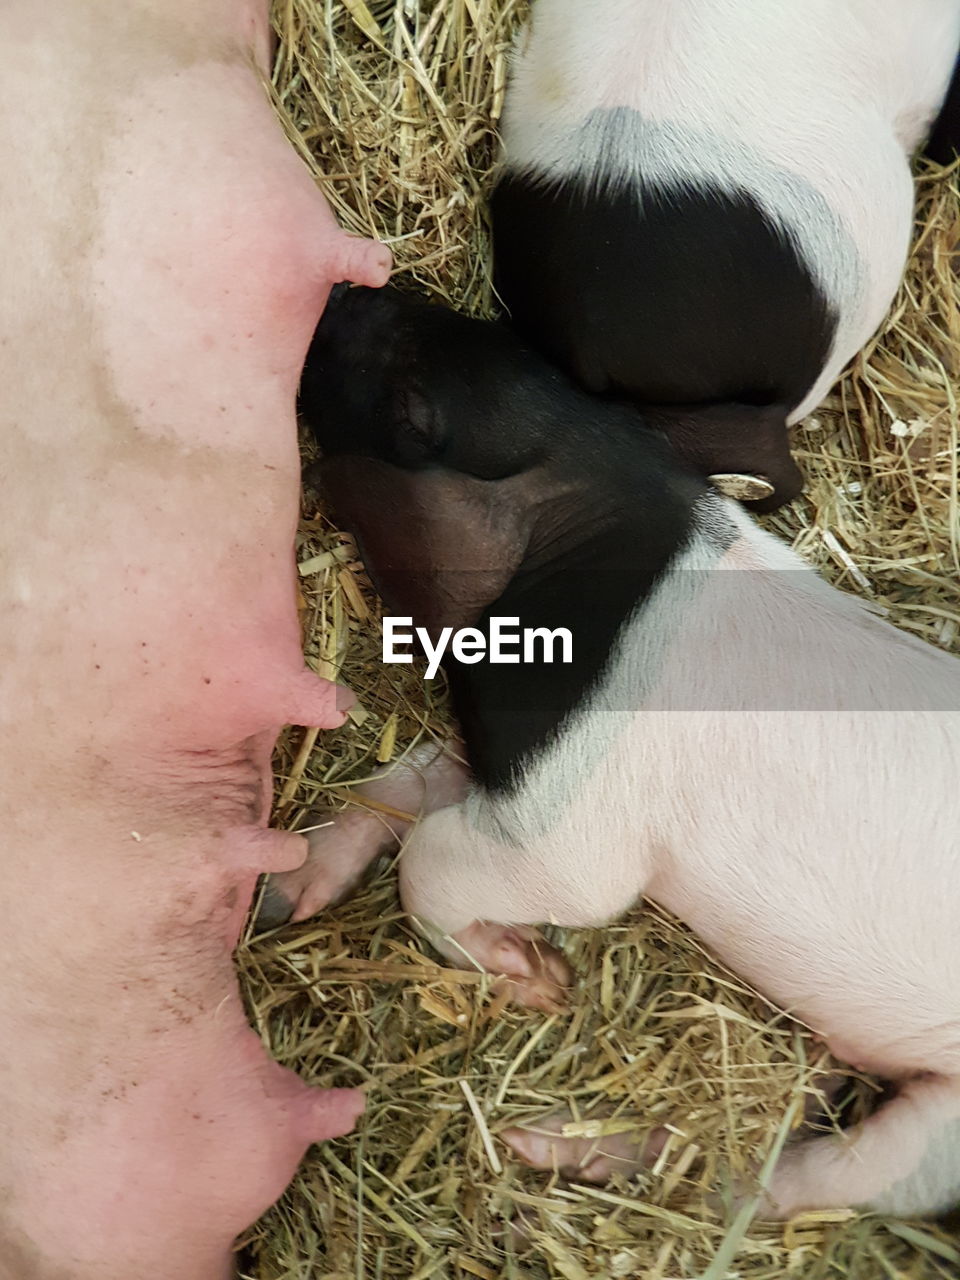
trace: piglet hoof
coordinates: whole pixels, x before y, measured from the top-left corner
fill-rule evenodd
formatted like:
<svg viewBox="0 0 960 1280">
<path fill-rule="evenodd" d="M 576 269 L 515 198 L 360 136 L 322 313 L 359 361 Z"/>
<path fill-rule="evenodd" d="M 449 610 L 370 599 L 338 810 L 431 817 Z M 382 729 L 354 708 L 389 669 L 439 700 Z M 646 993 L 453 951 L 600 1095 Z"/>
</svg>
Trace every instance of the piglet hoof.
<svg viewBox="0 0 960 1280">
<path fill-rule="evenodd" d="M 654 1164 L 662 1149 L 669 1133 L 660 1127 L 645 1135 L 632 1126 L 619 1128 L 620 1122 L 603 1119 L 576 1122 L 567 1110 L 551 1113 L 531 1125 L 506 1129 L 499 1135 L 520 1161 L 534 1168 L 553 1170 L 569 1180 L 599 1184 L 608 1181 L 613 1174 L 629 1175 Z"/>
<path fill-rule="evenodd" d="M 302 922 L 345 900 L 363 881 L 366 870 L 375 859 L 382 845 L 382 832 L 377 823 L 358 821 L 355 815 L 346 814 L 331 820 L 313 815 L 308 826 L 301 832 L 306 836 L 307 856 L 299 867 L 266 877 L 255 921 L 258 931 L 263 932 L 290 922 Z"/>
<path fill-rule="evenodd" d="M 281 927 L 290 920 L 296 905 L 296 900 L 288 897 L 281 884 L 277 883 L 278 876 L 266 876 L 264 880 L 254 919 L 256 932 L 263 933 Z"/>
<path fill-rule="evenodd" d="M 547 942 L 537 930 L 527 926 L 476 922 L 437 946 L 451 960 L 462 965 L 465 958 L 488 972 L 501 975 L 497 988 L 506 988 L 515 1003 L 549 1013 L 560 1013 L 566 1011 L 568 992 L 573 982 L 573 970 L 561 953 Z"/>
</svg>

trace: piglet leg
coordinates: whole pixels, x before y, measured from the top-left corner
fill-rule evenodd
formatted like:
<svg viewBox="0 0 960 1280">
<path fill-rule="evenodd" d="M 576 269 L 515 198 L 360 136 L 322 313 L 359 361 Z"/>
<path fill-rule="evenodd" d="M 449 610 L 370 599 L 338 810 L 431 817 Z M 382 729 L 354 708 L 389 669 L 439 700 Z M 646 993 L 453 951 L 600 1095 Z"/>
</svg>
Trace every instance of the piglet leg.
<svg viewBox="0 0 960 1280">
<path fill-rule="evenodd" d="M 326 823 L 316 814 L 306 824 L 309 852 L 302 867 L 267 877 L 257 919 L 260 928 L 274 928 L 288 920 L 303 921 L 352 891 L 374 858 L 399 846 L 413 832 L 416 818 L 428 820 L 442 810 L 457 816 L 469 780 L 465 768 L 448 752 L 430 743 L 351 790 L 355 805 Z M 436 949 L 455 965 L 470 965 L 508 978 L 516 1001 L 547 1010 L 562 1008 L 564 991 L 573 975 L 564 958 L 533 929 L 524 925 L 503 925 L 474 921 L 452 936 L 419 917 L 413 921 Z"/>
<path fill-rule="evenodd" d="M 907 1081 L 892 1100 L 878 1109 L 859 1129 L 848 1134 L 801 1141 L 786 1150 L 775 1168 L 760 1214 L 767 1217 L 788 1218 L 804 1210 L 853 1206 L 901 1216 L 945 1212 L 960 1200 L 960 1080 L 931 1075 Z"/>
<path fill-rule="evenodd" d="M 396 849 L 410 830 L 416 817 L 456 803 L 462 797 L 469 779 L 465 768 L 449 750 L 430 743 L 411 752 L 406 759 L 378 771 L 367 781 L 350 789 L 349 808 L 329 819 L 320 814 L 311 814 L 302 825 L 309 849 L 302 867 L 267 876 L 257 917 L 259 928 L 272 929 L 288 921 L 302 922 L 351 893 L 367 868 L 380 854 Z"/>
<path fill-rule="evenodd" d="M 658 1126 L 646 1131 L 639 1125 L 620 1126 L 624 1122 L 606 1119 L 604 1113 L 595 1113 L 586 1121 L 576 1121 L 570 1111 L 562 1109 L 550 1113 L 526 1125 L 505 1129 L 499 1135 L 516 1157 L 531 1167 L 552 1170 L 571 1180 L 598 1183 L 606 1182 L 614 1174 L 629 1175 L 653 1165 L 663 1150 L 670 1131 Z M 822 1113 L 824 1100 L 833 1100 L 843 1088 L 846 1077 L 840 1074 L 820 1078 L 817 1092 L 806 1097 L 805 1118 L 810 1123 Z"/>
<path fill-rule="evenodd" d="M 960 1081 L 933 1076 L 908 1081 L 897 1095 L 852 1133 L 798 1141 L 787 1148 L 777 1164 L 758 1212 L 762 1218 L 785 1219 L 807 1210 L 854 1207 L 901 1216 L 946 1212 L 960 1200 Z M 523 1163 L 580 1181 L 605 1182 L 614 1172 L 630 1173 L 653 1164 L 662 1149 L 666 1130 L 656 1130 L 647 1137 L 632 1131 L 592 1135 L 561 1110 L 527 1125 L 505 1129 L 500 1136 Z"/>
<path fill-rule="evenodd" d="M 563 957 L 528 926 L 545 922 L 574 927 L 600 926 L 625 912 L 638 895 L 637 885 L 615 874 L 598 877 L 585 859 L 576 863 L 556 850 L 548 837 L 524 840 L 499 831 L 468 801 L 429 816 L 412 834 L 400 858 L 401 900 L 420 930 L 448 960 L 463 966 L 465 956 L 482 968 L 510 979 L 516 1001 L 548 1010 L 562 1006 L 564 989 L 572 982 L 572 971 Z"/>
</svg>

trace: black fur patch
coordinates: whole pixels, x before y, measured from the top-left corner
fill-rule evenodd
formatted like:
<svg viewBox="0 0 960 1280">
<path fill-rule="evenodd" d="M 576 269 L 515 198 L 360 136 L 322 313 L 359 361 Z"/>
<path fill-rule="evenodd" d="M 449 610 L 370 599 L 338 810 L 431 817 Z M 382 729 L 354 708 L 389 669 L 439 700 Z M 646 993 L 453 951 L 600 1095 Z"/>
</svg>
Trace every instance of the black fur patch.
<svg viewBox="0 0 960 1280">
<path fill-rule="evenodd" d="M 492 195 L 496 286 L 518 330 L 593 392 L 625 396 L 642 405 L 737 403 L 784 406 L 784 417 L 804 399 L 823 369 L 834 338 L 837 318 L 796 250 L 746 192 L 677 188 L 665 194 L 589 189 L 569 182 L 550 187 L 508 172 Z"/>
<path fill-rule="evenodd" d="M 958 59 L 946 97 L 923 152 L 938 164 L 946 165 L 952 162 L 960 152 L 960 59 Z"/>
<path fill-rule="evenodd" d="M 487 610 L 478 626 L 485 631 L 488 617 L 519 617 L 521 627 L 569 628 L 573 638 L 573 663 L 508 665 L 485 661 L 469 667 L 450 658 L 444 663 L 474 773 L 488 790 L 506 791 L 520 784 L 525 766 L 561 736 L 571 716 L 584 706 L 593 691 L 600 688 L 610 671 L 612 658 L 630 619 L 641 612 L 652 590 L 684 547 L 691 533 L 691 504 L 672 488 L 674 477 L 663 473 L 658 459 L 650 459 L 647 493 L 633 493 L 634 511 L 623 510 L 616 521 L 598 523 L 598 531 L 570 554 L 553 560 L 540 571 L 522 571 Z"/>
</svg>

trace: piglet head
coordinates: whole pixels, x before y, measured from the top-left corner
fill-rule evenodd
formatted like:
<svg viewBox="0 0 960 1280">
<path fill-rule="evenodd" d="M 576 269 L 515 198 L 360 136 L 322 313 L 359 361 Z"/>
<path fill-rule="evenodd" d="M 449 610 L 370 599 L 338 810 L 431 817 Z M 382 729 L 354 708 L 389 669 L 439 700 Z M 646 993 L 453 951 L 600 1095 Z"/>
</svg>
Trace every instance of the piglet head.
<svg viewBox="0 0 960 1280">
<path fill-rule="evenodd" d="M 563 380 L 538 358 L 530 355 L 505 328 L 405 297 L 394 289 L 335 289 L 311 346 L 301 384 L 300 408 L 323 451 L 321 486 L 343 523 L 355 534 L 368 568 L 390 611 L 412 616 L 430 631 L 472 625 L 502 592 L 529 552 L 534 528 L 569 485 L 551 464 L 556 424 L 550 406 Z"/>
<path fill-rule="evenodd" d="M 410 617 L 436 641 L 442 628 L 483 628 L 496 617 L 518 623 L 525 633 L 576 633 L 572 658 L 561 669 L 549 662 L 444 661 L 475 777 L 492 787 L 513 786 L 522 760 L 555 735 L 605 669 L 620 631 L 688 538 L 694 504 L 706 486 L 684 467 L 661 432 L 650 429 L 635 409 L 586 394 L 501 324 L 476 320 L 381 289 L 338 292 L 317 330 L 301 383 L 301 410 L 322 448 L 321 486 L 344 525 L 356 535 L 364 561 L 390 613 Z"/>
<path fill-rule="evenodd" d="M 308 353 L 300 390 L 301 408 L 326 456 L 349 454 L 370 456 L 411 471 L 441 468 L 485 480 L 498 480 L 529 468 L 543 453 L 551 424 L 536 413 L 536 382 L 548 368 L 501 325 L 477 321 L 442 306 L 419 301 L 393 289 L 354 288 L 335 286 Z M 563 379 L 551 371 L 547 378 L 559 387 Z"/>
</svg>

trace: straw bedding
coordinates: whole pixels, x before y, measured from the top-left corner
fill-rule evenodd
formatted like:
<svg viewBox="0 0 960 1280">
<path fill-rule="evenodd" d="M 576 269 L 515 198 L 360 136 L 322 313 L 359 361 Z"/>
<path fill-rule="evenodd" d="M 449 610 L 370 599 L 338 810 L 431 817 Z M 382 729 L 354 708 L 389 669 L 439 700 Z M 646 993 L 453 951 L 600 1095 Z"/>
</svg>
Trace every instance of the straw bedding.
<svg viewBox="0 0 960 1280">
<path fill-rule="evenodd" d="M 712 962 L 686 932 L 651 908 L 604 932 L 561 935 L 581 980 L 568 1015 L 548 1016 L 505 1008 L 481 975 L 443 969 L 405 927 L 387 864 L 358 896 L 314 922 L 243 942 L 238 959 L 252 1018 L 275 1056 L 317 1084 L 360 1084 L 368 1093 L 368 1111 L 353 1137 L 312 1150 L 291 1190 L 242 1242 L 241 1269 L 247 1280 L 466 1280 L 619 1277 L 767 1280 L 929 1280 L 960 1275 L 960 1239 L 952 1228 L 845 1214 L 813 1215 L 788 1225 L 747 1226 L 707 1203 L 708 1191 L 779 1149 L 826 1055 L 812 1037 Z M 280 41 L 274 83 L 280 113 L 345 226 L 389 240 L 399 265 L 399 282 L 479 315 L 493 314 L 485 210 L 509 44 L 525 7 L 516 0 L 276 0 L 274 15 Z M 917 238 L 908 276 L 884 331 L 854 364 L 828 403 L 796 431 L 795 447 L 809 479 L 807 495 L 767 522 L 832 581 L 875 602 L 896 625 L 960 653 L 957 360 L 960 349 L 960 294 L 953 266 L 960 227 L 958 174 L 927 171 L 920 178 Z M 298 547 L 308 659 L 322 674 L 337 674 L 359 693 L 360 709 L 345 729 L 318 736 L 292 731 L 278 749 L 278 823 L 291 826 L 307 808 L 335 811 L 355 780 L 449 723 L 442 680 L 426 686 L 415 670 L 380 663 L 377 604 L 351 546 L 306 496 Z M 642 1177 L 601 1188 L 574 1187 L 511 1163 L 496 1131 L 562 1103 L 587 1123 L 602 1109 L 642 1129 L 668 1122 L 675 1130 L 656 1167 Z M 874 1092 L 872 1082 L 851 1080 L 854 1109 Z"/>
</svg>

